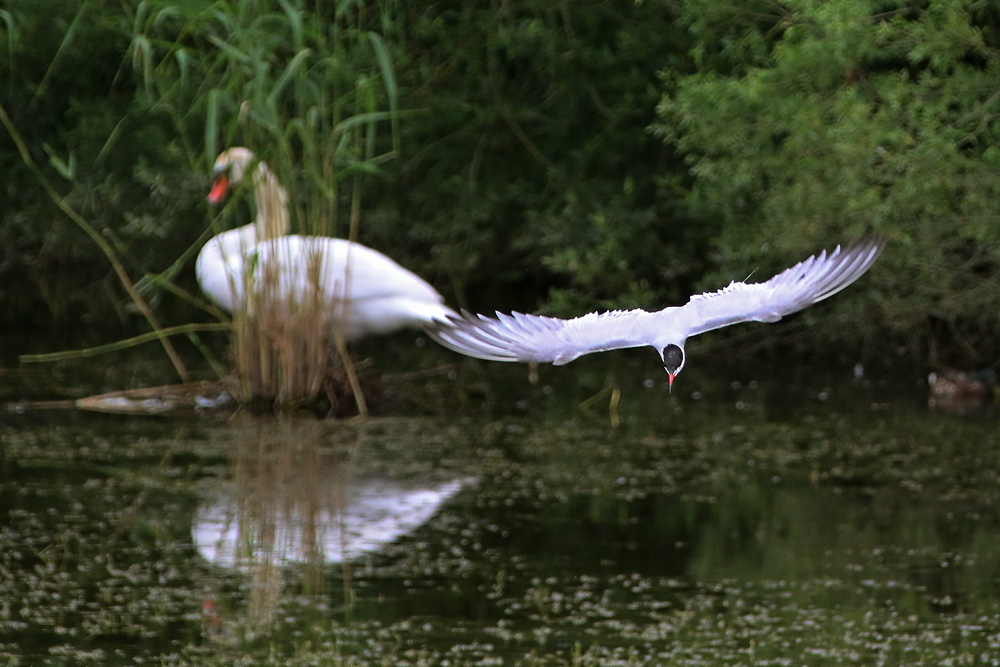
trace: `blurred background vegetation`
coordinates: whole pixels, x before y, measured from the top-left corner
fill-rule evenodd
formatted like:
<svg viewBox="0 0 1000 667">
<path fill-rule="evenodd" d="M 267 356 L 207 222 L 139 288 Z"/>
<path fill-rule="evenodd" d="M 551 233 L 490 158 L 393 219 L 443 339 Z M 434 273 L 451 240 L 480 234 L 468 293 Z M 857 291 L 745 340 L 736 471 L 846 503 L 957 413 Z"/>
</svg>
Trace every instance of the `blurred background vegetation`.
<svg viewBox="0 0 1000 667">
<path fill-rule="evenodd" d="M 512 309 L 569 316 L 600 308 L 656 308 L 684 302 L 692 291 L 721 288 L 732 279 L 763 278 L 822 248 L 875 232 L 891 242 L 872 274 L 821 309 L 811 309 L 782 327 L 743 328 L 713 334 L 751 351 L 778 349 L 926 369 L 938 365 L 976 367 L 1000 364 L 1000 204 L 1000 32 L 1000 7 L 984 0 L 803 0 L 720 3 L 713 0 L 447 0 L 436 2 L 316 0 L 7 0 L 0 10 L 0 103 L 46 181 L 111 244 L 164 325 L 211 319 L 166 285 L 197 293 L 192 258 L 209 233 L 251 220 L 248 202 L 234 201 L 219 218 L 205 203 L 213 157 L 226 146 L 246 145 L 266 159 L 292 194 L 293 224 L 298 231 L 348 236 L 384 252 L 433 283 L 451 304 L 481 311 Z M 103 254 L 45 191 L 7 129 L 0 131 L 0 327 L 143 332 L 149 325 L 135 310 Z"/>
</svg>

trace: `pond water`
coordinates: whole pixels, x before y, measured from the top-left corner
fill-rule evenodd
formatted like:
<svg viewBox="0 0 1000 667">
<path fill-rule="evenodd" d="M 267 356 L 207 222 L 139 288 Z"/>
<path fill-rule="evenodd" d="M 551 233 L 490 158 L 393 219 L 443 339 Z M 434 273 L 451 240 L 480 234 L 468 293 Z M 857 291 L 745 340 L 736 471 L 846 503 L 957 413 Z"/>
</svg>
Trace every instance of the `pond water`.
<svg viewBox="0 0 1000 667">
<path fill-rule="evenodd" d="M 1000 457 L 995 414 L 988 408 L 955 413 L 928 409 L 924 389 L 872 379 L 856 382 L 847 368 L 828 377 L 758 375 L 756 382 L 702 362 L 679 378 L 672 395 L 646 356 L 629 356 L 544 370 L 537 386 L 524 381 L 524 368 L 484 364 L 416 392 L 433 398 L 357 422 L 236 416 L 139 417 L 9 408 L 0 413 L 0 655 L 10 665 L 992 665 L 1000 664 Z M 5 400 L 17 400 L 26 383 L 9 372 Z"/>
</svg>

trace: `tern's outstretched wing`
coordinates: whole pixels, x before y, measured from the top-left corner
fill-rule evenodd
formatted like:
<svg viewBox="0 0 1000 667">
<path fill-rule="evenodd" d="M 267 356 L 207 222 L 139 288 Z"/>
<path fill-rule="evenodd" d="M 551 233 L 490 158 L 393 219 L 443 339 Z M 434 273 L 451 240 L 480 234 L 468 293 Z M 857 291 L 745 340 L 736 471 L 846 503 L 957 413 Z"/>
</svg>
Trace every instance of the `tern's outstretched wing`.
<svg viewBox="0 0 1000 667">
<path fill-rule="evenodd" d="M 452 318 L 452 325 L 435 326 L 427 330 L 429 335 L 444 346 L 466 355 L 493 361 L 552 362 L 557 365 L 565 364 L 587 353 L 642 346 L 651 344 L 651 314 L 643 310 L 632 310 L 589 314 L 569 320 L 514 312 L 509 315 L 497 313 L 495 318 L 463 311 L 463 318 Z"/>
<path fill-rule="evenodd" d="M 762 283 L 748 284 L 735 282 L 720 291 L 693 296 L 686 305 L 651 313 L 641 310 L 592 313 L 569 320 L 517 313 L 491 317 L 464 312 L 461 318 L 451 317 L 451 325 L 433 325 L 427 333 L 444 346 L 466 355 L 493 361 L 552 362 L 560 366 L 588 353 L 649 345 L 659 348 L 671 343 L 682 346 L 688 337 L 725 326 L 747 321 L 772 322 L 837 293 L 859 278 L 876 260 L 885 245 L 881 240 L 872 239 L 812 256 Z"/>
<path fill-rule="evenodd" d="M 722 290 L 693 296 L 687 304 L 672 313 L 678 327 L 691 336 L 733 324 L 750 321 L 773 322 L 786 315 L 796 312 L 833 295 L 850 285 L 866 272 L 879 256 L 884 247 L 884 241 L 877 239 L 868 239 L 843 248 L 839 246 L 828 254 L 824 251 L 807 259 L 763 282 L 750 284 L 735 281 Z"/>
</svg>

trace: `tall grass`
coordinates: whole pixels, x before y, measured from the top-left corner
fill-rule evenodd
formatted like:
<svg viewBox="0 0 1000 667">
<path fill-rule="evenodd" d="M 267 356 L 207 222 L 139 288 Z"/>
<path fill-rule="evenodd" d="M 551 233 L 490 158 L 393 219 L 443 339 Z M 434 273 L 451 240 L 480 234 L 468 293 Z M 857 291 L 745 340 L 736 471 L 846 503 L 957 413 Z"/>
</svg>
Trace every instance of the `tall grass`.
<svg viewBox="0 0 1000 667">
<path fill-rule="evenodd" d="M 393 0 L 379 2 L 324 0 L 231 0 L 197 12 L 187 4 L 141 5 L 135 17 L 131 54 L 150 113 L 168 115 L 176 129 L 176 144 L 192 168 L 208 171 L 217 154 L 227 146 L 246 145 L 265 161 L 288 190 L 292 232 L 357 239 L 364 179 L 379 175 L 379 167 L 398 153 L 398 92 L 393 69 L 390 43 L 396 7 Z M 326 305 L 313 299 L 306 303 L 286 303 L 276 298 L 273 278 L 265 270 L 255 281 L 264 285 L 244 311 L 234 314 L 231 347 L 237 396 L 244 401 L 267 399 L 289 404 L 312 399 L 335 373 L 330 361 L 348 361 L 326 322 Z M 214 232 L 252 222 L 232 219 L 241 206 L 227 206 L 213 222 Z"/>
</svg>

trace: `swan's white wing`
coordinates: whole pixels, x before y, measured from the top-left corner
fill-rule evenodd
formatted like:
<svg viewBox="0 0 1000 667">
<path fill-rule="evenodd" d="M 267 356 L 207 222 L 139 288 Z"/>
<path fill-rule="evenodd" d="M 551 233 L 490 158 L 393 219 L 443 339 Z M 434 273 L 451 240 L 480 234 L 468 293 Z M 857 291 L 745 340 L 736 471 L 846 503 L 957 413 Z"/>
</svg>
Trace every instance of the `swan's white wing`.
<svg viewBox="0 0 1000 667">
<path fill-rule="evenodd" d="M 451 317 L 452 326 L 436 326 L 427 333 L 442 345 L 465 355 L 493 361 L 550 362 L 560 366 L 588 353 L 649 345 L 652 341 L 651 313 L 641 310 L 593 313 L 569 320 L 514 312 L 509 315 L 497 313 L 495 318 L 463 311 L 463 318 Z"/>
<path fill-rule="evenodd" d="M 307 303 L 314 298 L 320 299 L 328 318 L 348 341 L 370 335 L 389 333 L 404 328 L 420 328 L 433 322 L 447 323 L 448 318 L 457 314 L 443 303 L 443 297 L 430 285 L 383 254 L 359 244 L 333 238 L 296 236 L 279 237 L 256 245 L 248 257 L 254 264 L 253 275 L 256 287 L 263 296 L 298 303 Z"/>
<path fill-rule="evenodd" d="M 831 296 L 850 285 L 866 272 L 879 256 L 885 243 L 877 239 L 869 239 L 853 245 L 812 256 L 762 283 L 748 284 L 736 281 L 720 291 L 693 296 L 687 304 L 674 312 L 677 328 L 692 336 L 725 326 L 748 321 L 772 322 Z"/>
<path fill-rule="evenodd" d="M 275 266 L 280 273 L 279 278 L 282 293 L 300 299 L 309 294 L 318 286 L 327 301 L 348 299 L 358 301 L 400 297 L 433 303 L 442 303 L 443 297 L 429 284 L 385 255 L 363 245 L 335 238 L 288 235 L 260 243 L 254 249 L 260 266 Z"/>
</svg>

